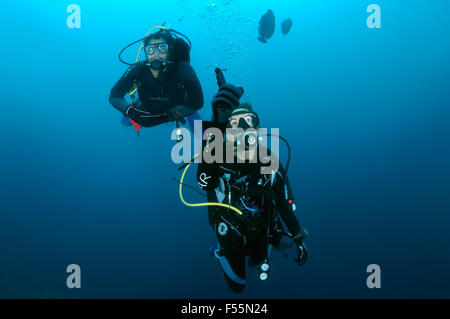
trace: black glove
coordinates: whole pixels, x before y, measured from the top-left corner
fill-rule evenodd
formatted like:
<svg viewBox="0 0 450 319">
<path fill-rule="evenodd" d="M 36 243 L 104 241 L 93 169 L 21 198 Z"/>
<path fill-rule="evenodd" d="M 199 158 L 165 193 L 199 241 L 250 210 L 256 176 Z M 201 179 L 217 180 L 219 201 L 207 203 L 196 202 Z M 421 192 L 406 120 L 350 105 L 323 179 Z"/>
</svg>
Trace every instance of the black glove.
<svg viewBox="0 0 450 319">
<path fill-rule="evenodd" d="M 183 106 L 179 105 L 181 106 L 178 106 L 169 110 L 167 114 L 168 116 L 168 120 L 171 121 L 178 121 L 183 124 L 187 124 L 186 123 L 185 117 L 189 114 L 193 113 L 191 109 L 187 107 Z"/>
<path fill-rule="evenodd" d="M 218 106 L 222 107 L 226 107 L 232 109 L 239 105 L 239 100 L 243 94 L 243 89 L 235 86 L 229 83 L 224 83 L 219 89 L 215 95 L 212 100 L 212 104 L 213 108 L 217 108 Z"/>
<path fill-rule="evenodd" d="M 130 117 L 133 121 L 145 127 L 149 127 L 155 125 L 156 123 L 160 123 L 169 120 L 169 116 L 165 113 L 161 114 L 152 114 L 144 110 L 139 108 L 134 105 L 130 105 L 125 112 L 125 116 L 126 116 Z"/>
<path fill-rule="evenodd" d="M 304 242 L 303 243 L 304 239 L 308 237 L 308 233 L 306 229 L 302 228 L 301 229 L 300 231 L 293 239 L 296 245 L 297 254 L 298 256 L 294 261 L 300 266 L 304 265 L 306 263 L 308 256 L 308 250 Z"/>
<path fill-rule="evenodd" d="M 294 261 L 300 266 L 304 265 L 306 263 L 308 256 L 308 250 L 306 246 L 302 241 L 301 243 L 296 245 L 297 253 L 298 256 Z"/>
</svg>

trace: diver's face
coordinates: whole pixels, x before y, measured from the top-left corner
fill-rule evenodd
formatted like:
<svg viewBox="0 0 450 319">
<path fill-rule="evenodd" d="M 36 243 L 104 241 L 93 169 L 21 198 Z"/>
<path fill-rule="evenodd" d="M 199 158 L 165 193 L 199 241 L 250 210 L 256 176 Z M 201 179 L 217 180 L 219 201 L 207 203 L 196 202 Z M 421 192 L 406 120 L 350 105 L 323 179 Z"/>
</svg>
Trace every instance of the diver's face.
<svg viewBox="0 0 450 319">
<path fill-rule="evenodd" d="M 166 61 L 168 56 L 168 46 L 167 42 L 163 39 L 159 39 L 155 38 L 150 40 L 145 49 L 146 56 L 148 62 L 151 62 L 155 60 L 162 60 Z"/>
<path fill-rule="evenodd" d="M 237 114 L 239 115 L 232 116 L 229 120 L 229 124 L 231 128 L 235 129 L 237 128 L 239 124 L 239 120 L 242 118 L 245 120 L 250 127 L 253 127 L 253 117 L 249 114 Z"/>
<path fill-rule="evenodd" d="M 238 137 L 239 133 L 239 131 L 235 131 L 239 128 L 239 120 L 244 119 L 247 123 L 250 128 L 253 128 L 253 118 L 251 114 L 247 113 L 248 114 L 241 114 L 235 115 L 229 118 L 229 123 L 228 121 L 229 127 L 233 130 L 226 130 L 226 137 L 229 142 L 233 142 L 234 143 Z M 241 129 L 243 129 L 242 126 Z"/>
</svg>

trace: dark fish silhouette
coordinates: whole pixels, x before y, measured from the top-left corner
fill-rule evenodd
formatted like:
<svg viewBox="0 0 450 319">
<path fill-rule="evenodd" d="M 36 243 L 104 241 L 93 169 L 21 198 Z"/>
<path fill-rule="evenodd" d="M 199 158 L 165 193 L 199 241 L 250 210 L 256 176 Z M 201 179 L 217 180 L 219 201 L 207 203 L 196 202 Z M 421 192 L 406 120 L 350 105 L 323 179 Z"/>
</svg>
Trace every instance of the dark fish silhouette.
<svg viewBox="0 0 450 319">
<path fill-rule="evenodd" d="M 293 23 L 292 19 L 289 18 L 283 21 L 281 26 L 282 28 L 282 34 L 285 35 L 289 32 L 293 24 Z"/>
<path fill-rule="evenodd" d="M 258 40 L 264 43 L 267 43 L 267 39 L 271 38 L 274 32 L 275 26 L 275 17 L 273 11 L 269 9 L 260 19 L 259 24 L 259 35 Z"/>
</svg>

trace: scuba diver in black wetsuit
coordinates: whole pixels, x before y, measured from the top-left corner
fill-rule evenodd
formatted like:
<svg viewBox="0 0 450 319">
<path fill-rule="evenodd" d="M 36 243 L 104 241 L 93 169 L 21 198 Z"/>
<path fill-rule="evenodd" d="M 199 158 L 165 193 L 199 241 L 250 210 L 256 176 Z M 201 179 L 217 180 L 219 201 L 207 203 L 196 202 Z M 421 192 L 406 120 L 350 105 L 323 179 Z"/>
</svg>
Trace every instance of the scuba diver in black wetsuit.
<svg viewBox="0 0 450 319">
<path fill-rule="evenodd" d="M 134 64 L 126 63 L 119 57 L 122 62 L 131 66 L 113 87 L 110 94 L 110 103 L 125 116 L 129 118 L 140 126 L 151 127 L 165 122 L 183 120 L 183 118 L 192 114 L 203 106 L 203 96 L 202 89 L 195 72 L 190 64 L 190 40 L 188 44 L 176 34 L 183 35 L 175 30 L 159 27 L 159 31 L 134 42 L 123 49 L 120 53 L 133 44 L 143 41 L 144 50 L 146 55 L 146 61 L 137 62 Z M 129 104 L 124 96 L 129 92 L 133 98 L 136 90 L 139 96 L 139 101 Z"/>
<path fill-rule="evenodd" d="M 295 243 L 298 256 L 296 262 L 301 266 L 307 261 L 308 251 L 303 241 L 308 235 L 307 230 L 301 227 L 294 213 L 295 209 L 294 199 L 286 172 L 280 164 L 278 171 L 271 171 L 271 174 L 262 174 L 261 169 L 263 165 L 259 157 L 259 153 L 258 136 L 253 136 L 257 139 L 247 139 L 248 135 L 230 134 L 226 132 L 226 141 L 233 144 L 232 148 L 234 152 L 234 163 L 215 163 L 208 164 L 204 162 L 199 163 L 197 174 L 197 180 L 200 187 L 207 191 L 209 223 L 215 231 L 219 244 L 212 252 L 224 273 L 227 284 L 235 292 L 241 292 L 245 287 L 245 257 L 249 255 L 249 263 L 258 266 L 261 281 L 268 279 L 270 246 L 278 246 L 283 235 L 290 237 Z M 236 129 L 241 128 L 245 131 L 250 128 L 259 129 L 259 119 L 249 104 L 238 105 L 243 90 L 227 83 L 226 90 L 223 84 L 213 100 L 213 108 L 217 108 L 218 102 L 222 105 L 214 120 L 219 121 L 218 126 L 223 127 L 220 117 L 226 116 L 228 108 L 228 120 L 225 124 L 226 128 Z M 238 140 L 246 148 L 240 148 L 235 144 Z M 285 232 L 281 221 L 285 224 L 289 232 Z M 229 205 L 238 210 L 242 215 L 236 213 Z M 204 152 L 208 145 L 208 140 L 204 144 Z M 253 147 L 249 147 L 249 141 L 253 142 Z M 258 161 L 251 162 L 256 156 Z M 238 158 L 244 162 L 236 162 Z"/>
</svg>

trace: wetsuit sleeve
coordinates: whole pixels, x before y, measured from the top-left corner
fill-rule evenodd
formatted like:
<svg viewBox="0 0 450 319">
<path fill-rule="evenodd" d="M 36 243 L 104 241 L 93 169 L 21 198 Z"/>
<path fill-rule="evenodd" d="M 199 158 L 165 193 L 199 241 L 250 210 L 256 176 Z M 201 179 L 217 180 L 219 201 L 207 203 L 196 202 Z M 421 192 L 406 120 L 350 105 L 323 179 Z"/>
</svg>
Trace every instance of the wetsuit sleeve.
<svg viewBox="0 0 450 319">
<path fill-rule="evenodd" d="M 112 105 L 118 110 L 122 113 L 125 113 L 129 105 L 124 96 L 129 92 L 141 70 L 142 66 L 140 63 L 137 63 L 127 69 L 127 70 L 114 86 L 111 90 L 109 100 Z"/>
<path fill-rule="evenodd" d="M 176 117 L 185 117 L 192 114 L 196 111 L 203 107 L 204 102 L 202 89 L 200 83 L 194 70 L 190 64 L 186 62 L 179 62 L 177 68 L 177 76 L 178 82 L 184 86 L 183 94 L 177 98 Z"/>
<path fill-rule="evenodd" d="M 294 199 L 288 178 L 283 167 L 280 165 L 279 169 L 275 176 L 273 187 L 275 194 L 275 199 L 276 205 L 278 209 L 279 214 L 289 231 L 291 235 L 295 237 L 300 234 L 302 228 L 295 214 L 295 208 Z"/>
</svg>

